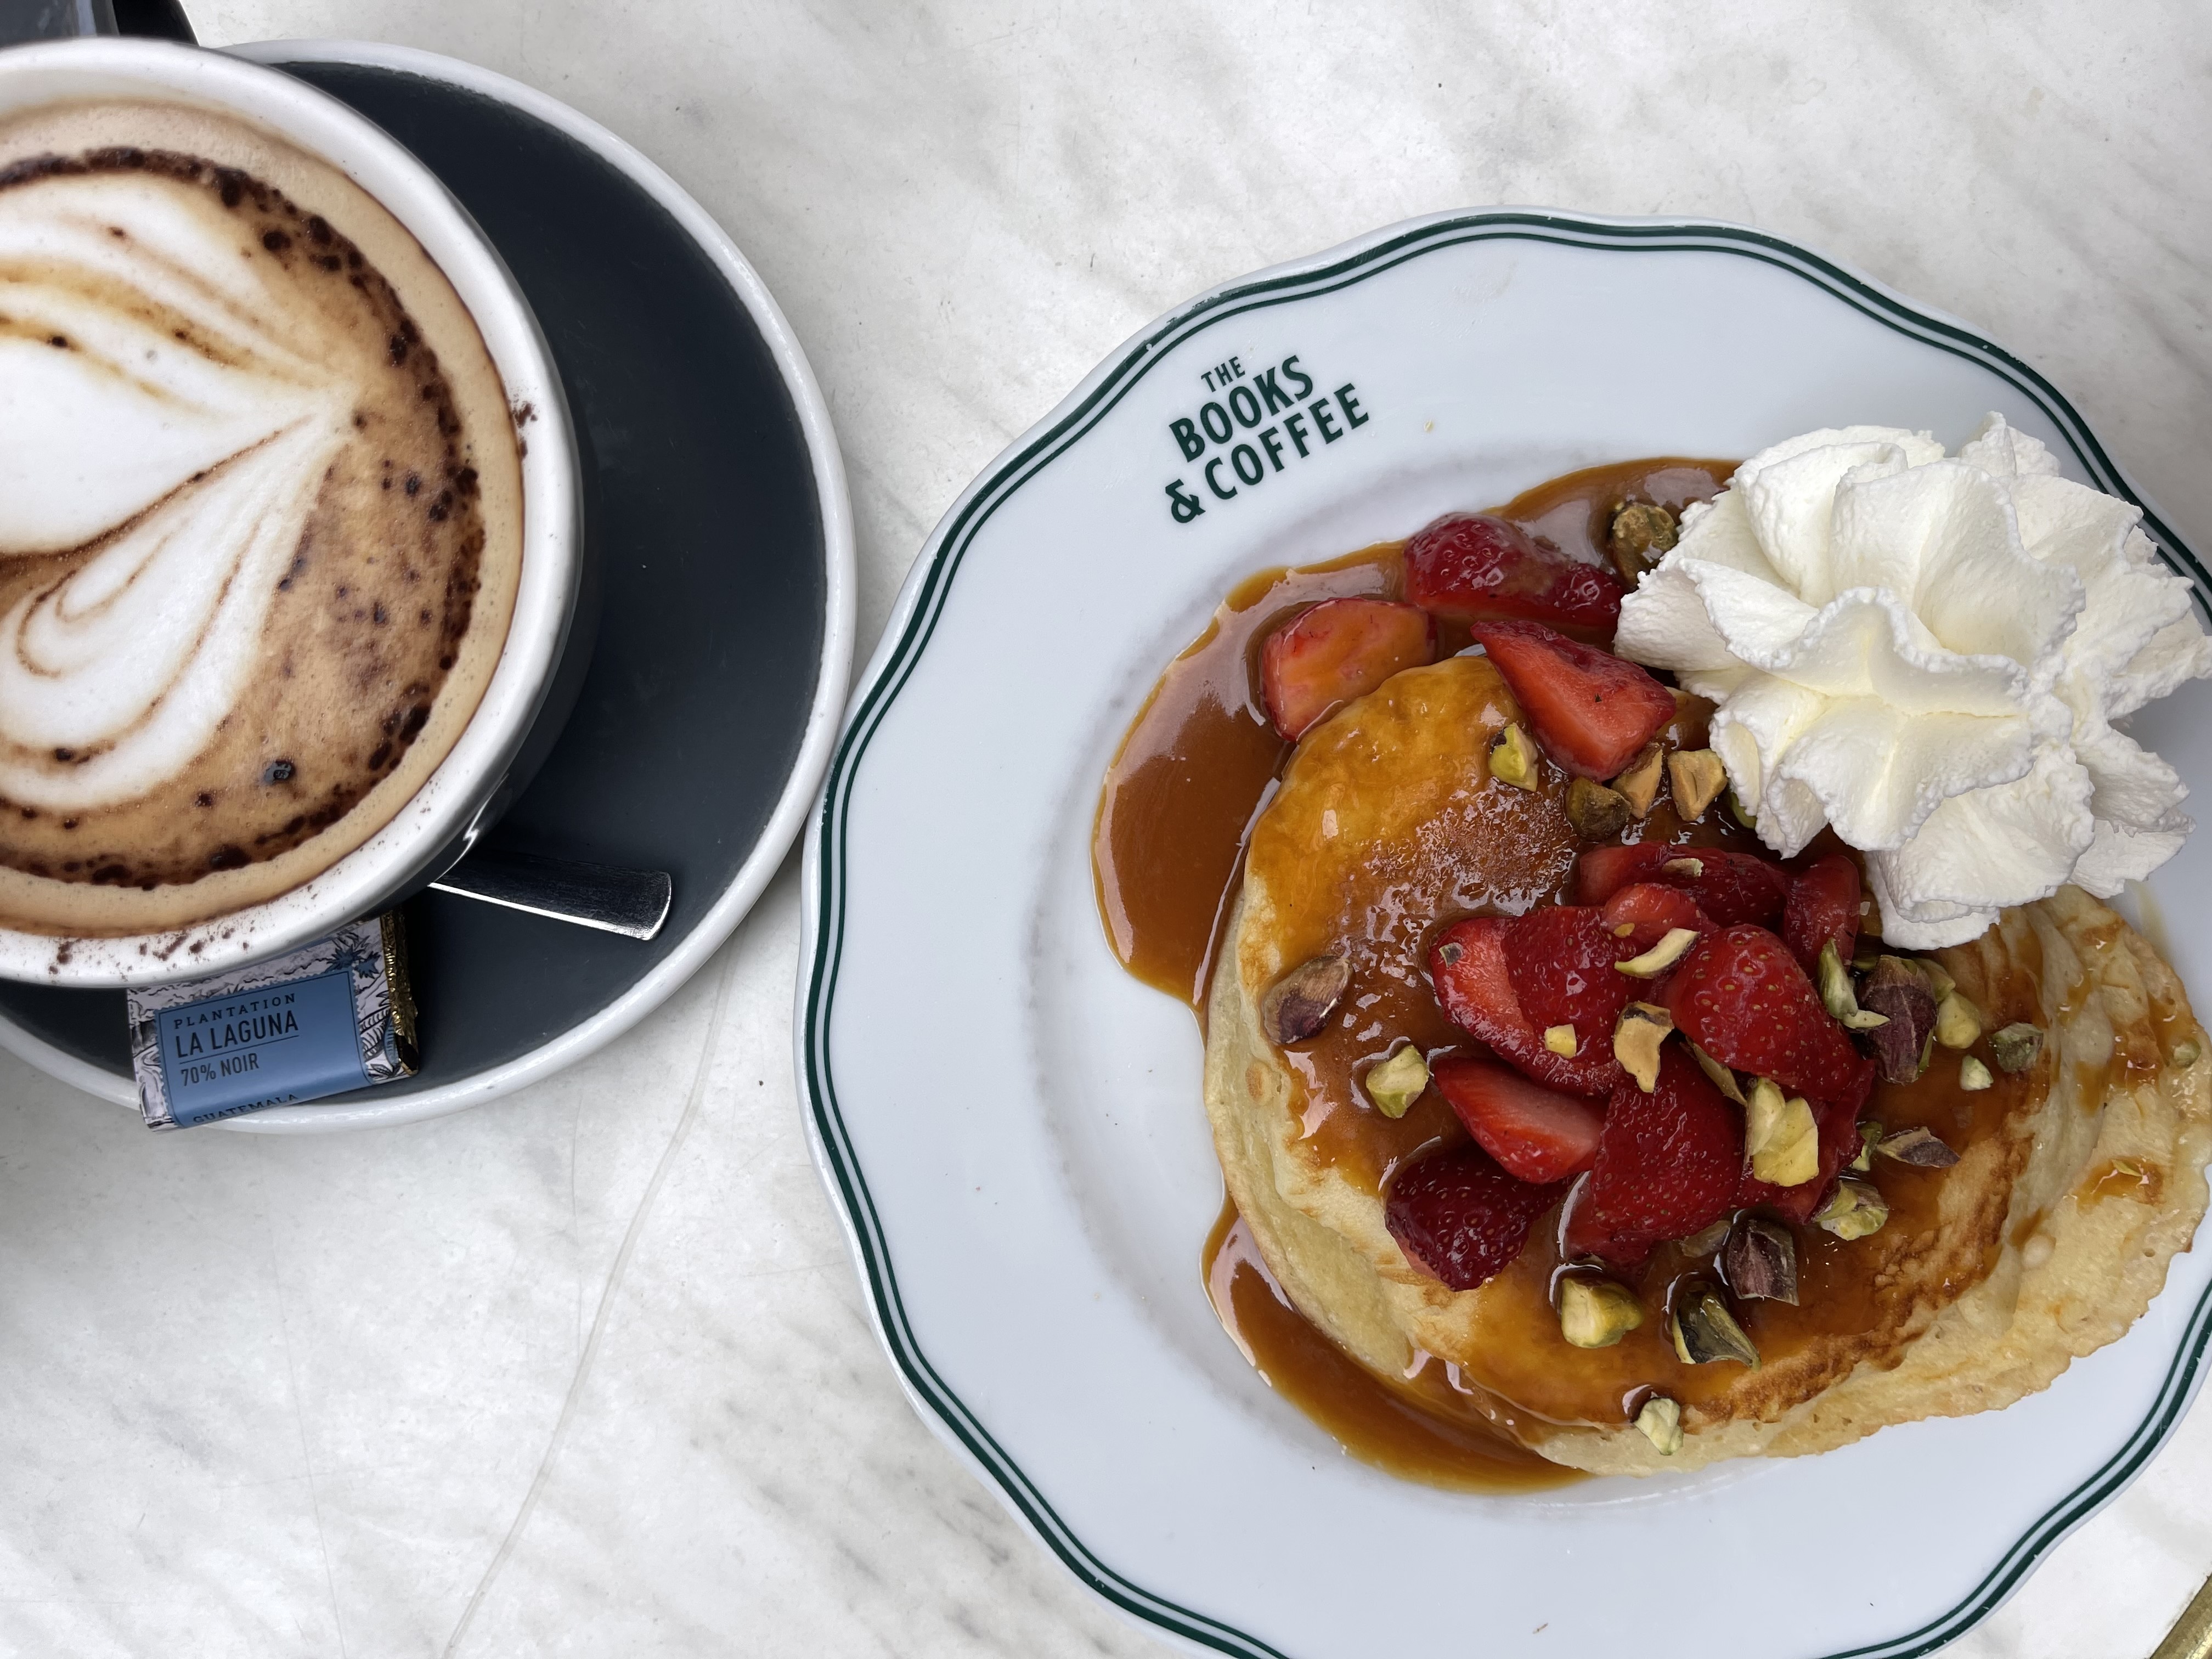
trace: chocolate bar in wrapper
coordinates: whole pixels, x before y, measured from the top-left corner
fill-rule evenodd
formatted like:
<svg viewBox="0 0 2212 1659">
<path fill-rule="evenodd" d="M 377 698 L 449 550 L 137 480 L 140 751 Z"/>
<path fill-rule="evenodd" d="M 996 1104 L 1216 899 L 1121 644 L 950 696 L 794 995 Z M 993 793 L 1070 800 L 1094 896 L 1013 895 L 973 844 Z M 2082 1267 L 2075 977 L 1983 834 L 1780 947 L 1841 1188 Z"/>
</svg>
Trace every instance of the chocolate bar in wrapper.
<svg viewBox="0 0 2212 1659">
<path fill-rule="evenodd" d="M 126 993 L 134 1070 L 145 1123 L 155 1129 L 180 1128 L 276 1106 L 305 1102 L 409 1076 L 418 1068 L 415 1012 L 400 915 L 396 911 L 350 924 L 320 940 L 278 957 L 193 981 L 131 988 Z"/>
</svg>

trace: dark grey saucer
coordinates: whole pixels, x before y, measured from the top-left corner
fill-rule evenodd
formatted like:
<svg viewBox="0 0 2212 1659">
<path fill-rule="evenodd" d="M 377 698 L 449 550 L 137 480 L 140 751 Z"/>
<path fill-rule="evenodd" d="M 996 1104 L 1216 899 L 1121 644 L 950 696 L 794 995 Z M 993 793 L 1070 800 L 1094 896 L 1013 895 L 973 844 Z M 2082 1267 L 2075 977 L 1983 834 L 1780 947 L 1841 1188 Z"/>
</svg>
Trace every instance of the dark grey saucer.
<svg viewBox="0 0 2212 1659">
<path fill-rule="evenodd" d="M 674 904 L 662 934 L 647 944 L 432 892 L 408 902 L 423 1055 L 416 1078 L 335 1099 L 382 1118 L 420 1115 L 495 1093 L 535 1068 L 516 1065 L 614 1009 L 672 959 L 696 968 L 711 911 L 718 940 L 735 920 L 721 902 L 760 845 L 793 784 L 830 645 L 832 550 L 801 416 L 763 331 L 708 252 L 641 183 L 568 133 L 512 103 L 427 75 L 362 63 L 277 61 L 382 126 L 438 174 L 483 227 L 520 283 L 550 344 L 594 477 L 586 501 L 602 589 L 597 640 L 574 711 L 542 768 L 488 840 L 523 852 L 670 872 Z M 12 1044 L 74 1081 L 129 1087 L 123 993 L 0 982 L 0 1018 L 35 1043 Z M 286 1127 L 334 1127 L 367 1114 L 308 1106 L 285 1109 Z"/>
</svg>

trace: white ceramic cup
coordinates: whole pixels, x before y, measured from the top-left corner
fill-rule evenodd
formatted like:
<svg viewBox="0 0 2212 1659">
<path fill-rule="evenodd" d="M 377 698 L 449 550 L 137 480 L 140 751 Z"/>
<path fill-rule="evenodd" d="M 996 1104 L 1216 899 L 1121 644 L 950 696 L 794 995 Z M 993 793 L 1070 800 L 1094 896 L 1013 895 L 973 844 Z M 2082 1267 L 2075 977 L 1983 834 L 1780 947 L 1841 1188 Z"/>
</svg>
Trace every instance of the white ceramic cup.
<svg viewBox="0 0 2212 1659">
<path fill-rule="evenodd" d="M 484 820 L 547 696 L 568 637 L 582 566 L 579 465 L 566 398 L 535 316 L 503 261 L 471 216 L 436 177 L 384 131 L 329 94 L 277 70 L 195 47 L 107 36 L 0 50 L 0 115 L 58 100 L 124 97 L 194 105 L 256 123 L 345 173 L 403 223 L 443 272 L 474 319 L 513 405 L 536 411 L 521 465 L 523 514 L 520 585 L 506 641 L 482 701 L 460 738 L 412 799 L 369 840 L 311 879 L 276 897 L 176 933 L 69 941 L 0 927 L 0 977 L 78 987 L 155 982 L 200 975 L 288 950 L 380 908 L 464 850 Z"/>
</svg>

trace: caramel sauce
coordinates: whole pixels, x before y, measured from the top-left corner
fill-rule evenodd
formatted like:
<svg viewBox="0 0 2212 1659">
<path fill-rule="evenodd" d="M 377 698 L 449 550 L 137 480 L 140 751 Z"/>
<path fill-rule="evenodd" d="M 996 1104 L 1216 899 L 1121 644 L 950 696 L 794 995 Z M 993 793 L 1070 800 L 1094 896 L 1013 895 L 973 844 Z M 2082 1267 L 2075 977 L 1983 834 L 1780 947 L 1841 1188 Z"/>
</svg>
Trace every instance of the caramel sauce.
<svg viewBox="0 0 2212 1659">
<path fill-rule="evenodd" d="M 1744 1374 L 1734 1364 L 1683 1365 L 1666 1334 L 1665 1307 L 1680 1279 L 1716 1270 L 1663 1246 L 1633 1281 L 1647 1309 L 1644 1325 L 1609 1350 L 1576 1350 L 1561 1337 L 1552 1296 L 1559 1268 L 1555 1217 L 1540 1219 L 1519 1259 L 1480 1290 L 1487 1340 L 1475 1376 L 1428 1356 L 1402 1384 L 1376 1378 L 1303 1318 L 1276 1285 L 1231 1207 L 1209 1239 L 1204 1266 L 1210 1295 L 1230 1334 L 1266 1377 L 1364 1462 L 1435 1485 L 1516 1491 L 1577 1478 L 1511 1443 L 1474 1403 L 1492 1391 L 1525 1413 L 1557 1422 L 1625 1423 L 1655 1388 L 1692 1407 L 1725 1395 Z M 1092 836 L 1096 892 L 1109 941 L 1131 974 L 1190 1005 L 1203 1023 L 1206 990 L 1253 833 L 1293 751 L 1273 731 L 1259 701 L 1257 654 L 1266 636 L 1300 609 L 1329 597 L 1403 595 L 1402 544 L 1381 544 L 1323 565 L 1260 572 L 1232 590 L 1203 635 L 1170 665 L 1127 734 L 1106 780 Z M 1547 794 L 1491 789 L 1443 802 L 1425 860 L 1359 861 L 1327 892 L 1276 894 L 1281 908 L 1317 930 L 1312 949 L 1348 949 L 1357 990 L 1316 1037 L 1285 1054 L 1297 1079 L 1304 1136 L 1338 1172 L 1378 1193 L 1401 1164 L 1468 1139 L 1434 1090 L 1395 1121 L 1369 1107 L 1358 1075 L 1401 1039 L 1433 1054 L 1468 1042 L 1436 1006 L 1424 969 L 1431 933 L 1469 914 L 1515 913 L 1564 898 L 1575 848 L 1557 805 L 1564 784 L 1553 777 Z M 1935 1238 L 1942 1175 L 1881 1160 L 1871 1178 L 1892 1208 L 1889 1225 L 1872 1240 L 1847 1244 L 1815 1228 L 1799 1229 L 1800 1304 L 1744 1302 L 1738 1315 L 1767 1364 L 1837 1345 L 1910 1291 L 1876 1264 Z M 1718 491 L 1733 465 L 1669 458 L 1587 470 L 1548 482 L 1498 511 L 1573 556 L 1602 563 L 1611 513 L 1625 499 L 1680 508 Z M 1960 1150 L 1996 1130 L 2039 1072 L 1976 1092 L 1959 1088 L 1957 1054 L 1938 1048 L 1936 1064 L 1913 1085 L 1881 1085 L 1867 1110 L 1893 1131 L 1924 1124 Z M 1722 805 L 1686 825 L 1664 800 L 1623 839 L 1761 849 Z M 1486 664 L 1494 690 L 1476 684 L 1463 732 L 1472 784 L 1486 783 L 1486 737 L 1519 712 Z M 1454 858 L 1483 812 L 1526 814 L 1511 867 L 1483 871 Z M 2031 979 L 1973 989 L 1994 1025 L 2039 1018 Z M 1709 707 L 1686 696 L 1670 736 L 1680 747 L 1703 747 Z M 1439 659 L 1466 644 L 1440 628 Z"/>
<path fill-rule="evenodd" d="M 1692 1260 L 1672 1244 L 1658 1249 L 1640 1273 L 1614 1274 L 1638 1291 L 1646 1312 L 1644 1323 L 1610 1349 L 1578 1350 L 1564 1341 L 1554 1310 L 1552 1288 L 1562 1267 L 1554 1222 L 1541 1219 L 1516 1260 L 1479 1291 L 1486 1330 L 1495 1332 L 1468 1379 L 1552 1421 L 1604 1424 L 1630 1421 L 1647 1393 L 1656 1389 L 1690 1407 L 1717 1405 L 1743 1378 L 1734 1364 L 1684 1364 L 1673 1348 L 1663 1316 L 1677 1289 L 1690 1278 L 1720 1280 L 1712 1260 Z M 1806 1367 L 1849 1366 L 1850 1339 L 1905 1310 L 1916 1286 L 1888 1271 L 1890 1262 L 1936 1242 L 1943 1175 L 1877 1157 L 1865 1174 L 1891 1209 L 1887 1224 L 1869 1238 L 1845 1243 L 1818 1227 L 1796 1227 L 1799 1303 L 1737 1299 L 1734 1311 L 1768 1368 L 1793 1361 Z M 1993 1088 L 1972 1092 L 1960 1087 L 1958 1053 L 1939 1047 L 1927 1073 L 1911 1085 L 1878 1084 L 1863 1113 L 1893 1133 L 1924 1125 L 1960 1152 L 2000 1130 L 2038 1074 L 1998 1075 Z M 1991 994 L 1988 1003 L 2003 1021 L 2036 1017 L 2033 988 L 2023 979 Z M 1994 1256 L 1985 1255 L 1943 1285 L 1947 1294 L 1960 1293 L 1990 1271 Z"/>
<path fill-rule="evenodd" d="M 1275 732 L 1259 699 L 1257 659 L 1264 639 L 1297 611 L 1335 597 L 1403 598 L 1402 542 L 1385 542 L 1322 564 L 1260 571 L 1233 587 L 1203 634 L 1168 666 L 1127 732 L 1106 777 L 1092 836 L 1094 886 L 1109 940 L 1123 966 L 1141 981 L 1190 1003 L 1201 1019 L 1212 953 L 1237 885 L 1245 841 L 1292 748 Z M 1605 550 L 1610 513 L 1624 501 L 1681 508 L 1717 494 L 1734 471 L 1734 462 L 1663 458 L 1577 471 L 1535 487 L 1498 512 L 1571 556 L 1612 568 Z M 1439 658 L 1465 648 L 1465 629 L 1439 623 Z"/>
<path fill-rule="evenodd" d="M 1233 588 L 1201 636 L 1170 665 L 1129 729 L 1107 776 L 1095 823 L 1092 851 L 1095 889 L 1109 941 L 1124 967 L 1140 981 L 1189 1003 L 1201 1018 L 1212 952 L 1237 884 L 1244 842 L 1293 746 L 1275 732 L 1258 696 L 1258 653 L 1265 639 L 1298 610 L 1338 597 L 1402 598 L 1402 543 L 1386 543 L 1322 565 L 1261 571 Z"/>
<path fill-rule="evenodd" d="M 2090 1171 L 2075 1189 L 2074 1194 L 2081 1206 L 2087 1209 L 2112 1198 L 2124 1198 L 2148 1205 L 2157 1203 L 2163 1188 L 2164 1170 L 2158 1165 L 2142 1159 L 2124 1158 L 2110 1160 Z"/>
<path fill-rule="evenodd" d="M 1411 1376 L 1396 1386 L 1383 1382 L 1343 1352 L 1296 1310 L 1274 1279 L 1233 1205 L 1226 1203 L 1207 1241 L 1203 1263 L 1208 1293 L 1227 1333 L 1262 1377 L 1362 1460 L 1404 1478 L 1457 1490 L 1490 1492 L 1536 1491 L 1569 1484 L 1581 1476 L 1510 1441 L 1489 1423 L 1455 1380 L 1455 1369 L 1431 1356 L 1420 1356 Z"/>
<path fill-rule="evenodd" d="M 1470 915 L 1516 915 L 1567 897 L 1578 843 L 1565 816 L 1565 777 L 1548 767 L 1535 790 L 1496 787 L 1487 775 L 1489 742 L 1521 713 L 1493 667 L 1475 658 L 1396 678 L 1370 699 L 1362 719 L 1311 733 L 1294 765 L 1302 786 L 1258 823 L 1247 851 L 1253 867 L 1264 869 L 1275 908 L 1272 931 L 1285 949 L 1285 967 L 1329 950 L 1347 954 L 1354 990 L 1318 1033 L 1281 1054 L 1297 1079 L 1304 1136 L 1317 1159 L 1367 1191 L 1379 1194 L 1403 1164 L 1468 1138 L 1443 1097 L 1431 1091 L 1395 1122 L 1371 1109 L 1358 1082 L 1362 1071 L 1404 1039 L 1433 1056 L 1468 1042 L 1435 1002 L 1426 963 L 1433 933 Z M 1750 834 L 1717 811 L 1686 826 L 1663 799 L 1626 838 L 1691 846 L 1757 844 Z M 1708 706 L 1690 699 L 1669 728 L 1685 747 L 1704 746 Z M 1372 772 L 1376 750 L 1407 762 L 1411 777 L 1378 789 Z"/>
</svg>

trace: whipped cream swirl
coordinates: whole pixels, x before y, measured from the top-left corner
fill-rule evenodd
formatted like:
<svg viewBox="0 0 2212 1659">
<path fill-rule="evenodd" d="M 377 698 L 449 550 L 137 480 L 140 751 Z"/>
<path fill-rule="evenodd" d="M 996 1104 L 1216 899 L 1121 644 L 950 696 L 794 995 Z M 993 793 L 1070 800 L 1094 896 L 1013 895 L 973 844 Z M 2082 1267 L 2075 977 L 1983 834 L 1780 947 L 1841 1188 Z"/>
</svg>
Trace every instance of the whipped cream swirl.
<svg viewBox="0 0 2212 1659">
<path fill-rule="evenodd" d="M 1826 826 L 1863 854 L 1889 944 L 1925 950 L 1972 940 L 2005 908 L 2048 896 L 2069 881 L 2107 897 L 2172 856 L 2191 824 L 2177 809 L 2187 791 L 2172 768 L 2115 728 L 2115 721 L 2212 668 L 2212 644 L 2191 612 L 2191 586 L 2160 563 L 2131 505 L 2061 477 L 2048 448 L 1992 415 L 1954 458 L 1928 434 L 1866 425 L 1814 432 L 1772 447 L 1742 464 L 1726 491 L 1686 513 L 1678 544 L 1625 601 L 1615 644 L 1622 656 L 1674 672 L 1684 688 L 1717 704 L 1711 735 L 1741 807 L 1778 854 L 1797 854 Z"/>
<path fill-rule="evenodd" d="M 299 544 L 332 457 L 349 439 L 356 387 L 308 293 L 267 259 L 242 256 L 240 227 L 196 186 L 137 173 L 64 176 L 0 191 L 0 560 L 88 550 L 58 580 L 21 596 L 0 620 L 0 795 L 62 812 L 140 796 L 190 763 L 236 704 L 253 671 L 267 607 Z"/>
</svg>

